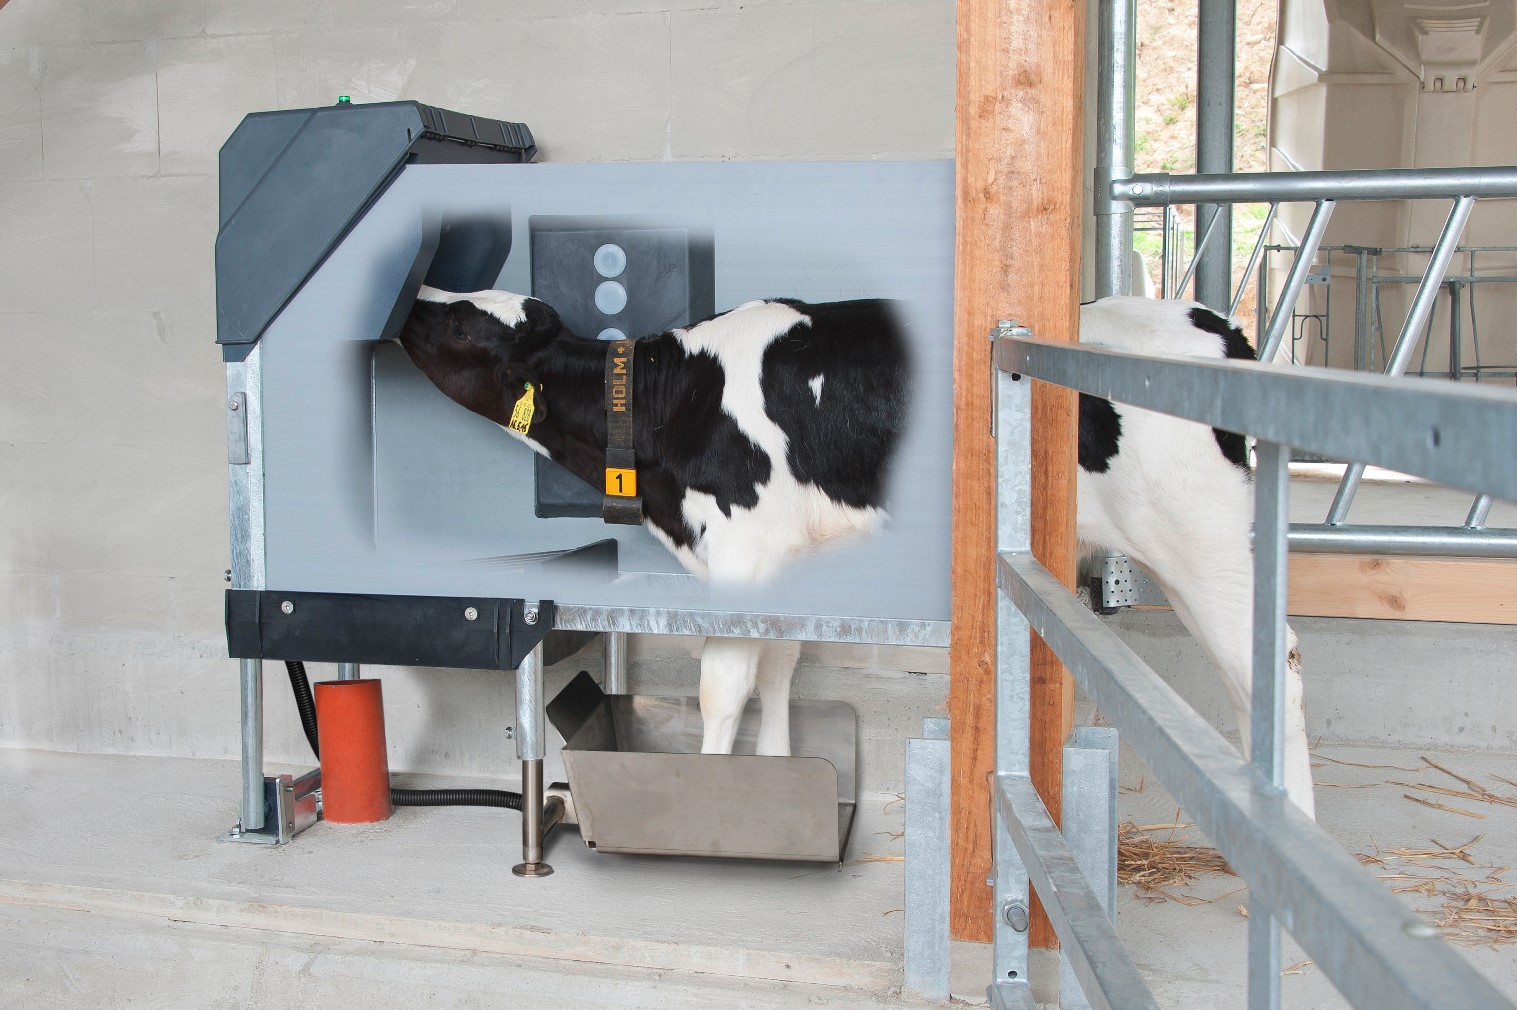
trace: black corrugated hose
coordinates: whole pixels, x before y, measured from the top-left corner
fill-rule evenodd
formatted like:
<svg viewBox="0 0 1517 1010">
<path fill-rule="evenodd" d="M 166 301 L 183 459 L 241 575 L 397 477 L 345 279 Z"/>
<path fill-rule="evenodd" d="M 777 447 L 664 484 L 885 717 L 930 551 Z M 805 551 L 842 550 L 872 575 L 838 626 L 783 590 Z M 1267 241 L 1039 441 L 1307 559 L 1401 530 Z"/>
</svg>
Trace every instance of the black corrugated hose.
<svg viewBox="0 0 1517 1010">
<path fill-rule="evenodd" d="M 392 806 L 485 806 L 521 810 L 521 794 L 511 791 L 475 788 L 422 790 L 392 788 L 390 792 Z M 314 700 L 303 661 L 286 661 L 286 666 L 304 734 L 313 752 L 319 760 L 320 753 Z"/>
</svg>

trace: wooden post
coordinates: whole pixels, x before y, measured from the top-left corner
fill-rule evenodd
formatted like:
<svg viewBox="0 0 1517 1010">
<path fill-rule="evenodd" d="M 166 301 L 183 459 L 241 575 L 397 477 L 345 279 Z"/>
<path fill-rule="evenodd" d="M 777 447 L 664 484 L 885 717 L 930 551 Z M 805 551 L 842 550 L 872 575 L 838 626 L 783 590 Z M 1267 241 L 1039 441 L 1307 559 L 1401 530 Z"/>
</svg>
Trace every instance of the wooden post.
<svg viewBox="0 0 1517 1010">
<path fill-rule="evenodd" d="M 994 0 L 958 0 L 957 188 L 953 583 L 950 709 L 953 751 L 951 923 L 956 939 L 991 940 L 990 833 L 987 775 L 993 765 L 994 588 L 993 444 L 989 435 L 990 398 L 989 333 L 1000 318 L 1014 318 L 1044 340 L 1077 340 L 1080 242 L 1085 3 L 1064 0 L 1035 3 Z M 1038 383 L 1033 397 L 1033 540 L 1035 556 L 1067 584 L 1074 583 L 1075 394 Z M 1071 721 L 1072 689 L 1067 675 L 1040 641 L 1033 641 L 1032 777 L 1051 812 L 1059 812 L 1061 749 Z M 1041 910 L 1035 911 L 1032 944 L 1051 947 L 1057 942 Z"/>
</svg>

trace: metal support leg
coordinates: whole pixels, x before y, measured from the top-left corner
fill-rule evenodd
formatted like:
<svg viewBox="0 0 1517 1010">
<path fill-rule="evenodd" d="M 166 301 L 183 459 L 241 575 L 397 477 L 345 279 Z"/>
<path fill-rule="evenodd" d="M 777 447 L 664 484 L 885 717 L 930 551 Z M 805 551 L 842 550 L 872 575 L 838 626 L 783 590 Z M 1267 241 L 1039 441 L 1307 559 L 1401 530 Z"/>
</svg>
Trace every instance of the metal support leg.
<svg viewBox="0 0 1517 1010">
<path fill-rule="evenodd" d="M 991 807 L 993 870 L 993 981 L 988 993 L 992 1007 L 1033 1007 L 1028 975 L 1028 933 L 1031 905 L 1029 876 L 995 796 L 1000 790 L 992 785 Z M 997 553 L 1027 551 L 1030 547 L 1030 448 L 1031 382 L 997 370 L 993 411 L 996 418 L 997 486 Z M 1000 586 L 996 598 L 995 775 L 1028 775 L 1030 726 L 1030 624 Z M 1011 324 L 1004 324 L 1001 334 L 1027 333 Z"/>
<path fill-rule="evenodd" d="M 513 867 L 513 874 L 526 877 L 545 876 L 552 873 L 552 867 L 543 860 L 545 836 L 562 816 L 562 803 L 556 796 L 550 804 L 545 803 L 543 762 L 545 755 L 546 716 L 543 677 L 543 647 L 540 642 L 522 662 L 517 672 L 517 748 L 522 767 L 522 828 L 523 862 Z"/>
<path fill-rule="evenodd" d="M 263 695 L 261 659 L 242 659 L 240 663 L 241 709 L 241 772 L 242 784 L 239 828 L 241 832 L 261 831 L 265 826 L 265 800 L 263 766 Z"/>
<path fill-rule="evenodd" d="M 611 695 L 623 695 L 628 693 L 627 670 L 627 651 L 628 637 L 626 632 L 606 632 L 605 637 L 605 664 L 604 693 Z"/>
<path fill-rule="evenodd" d="M 1449 379 L 1457 381 L 1462 378 L 1462 345 L 1461 308 L 1462 292 L 1465 286 L 1462 281 L 1448 281 L 1450 307 L 1449 334 L 1450 343 L 1448 369 Z"/>
<path fill-rule="evenodd" d="M 904 967 L 905 992 L 925 999 L 946 1000 L 950 997 L 949 895 L 950 891 L 950 753 L 946 720 L 924 719 L 924 738 L 906 740 Z"/>
<path fill-rule="evenodd" d="M 1253 632 L 1251 704 L 1250 759 L 1255 773 L 1273 788 L 1278 802 L 1285 803 L 1283 742 L 1286 651 L 1287 532 L 1288 526 L 1289 447 L 1261 440 L 1256 449 Z M 1281 940 L 1279 920 L 1274 913 L 1251 896 L 1249 903 L 1248 944 L 1248 1010 L 1277 1010 L 1280 1004 Z"/>
<path fill-rule="evenodd" d="M 1062 832 L 1075 861 L 1110 919 L 1115 922 L 1118 772 L 1118 734 L 1114 727 L 1076 727 L 1063 757 Z M 1081 988 L 1069 956 L 1065 952 L 1061 957 L 1060 1010 L 1089 1010 L 1091 1003 Z"/>
<path fill-rule="evenodd" d="M 338 663 L 337 677 L 339 681 L 345 681 L 361 679 L 360 665 L 356 663 Z"/>
</svg>

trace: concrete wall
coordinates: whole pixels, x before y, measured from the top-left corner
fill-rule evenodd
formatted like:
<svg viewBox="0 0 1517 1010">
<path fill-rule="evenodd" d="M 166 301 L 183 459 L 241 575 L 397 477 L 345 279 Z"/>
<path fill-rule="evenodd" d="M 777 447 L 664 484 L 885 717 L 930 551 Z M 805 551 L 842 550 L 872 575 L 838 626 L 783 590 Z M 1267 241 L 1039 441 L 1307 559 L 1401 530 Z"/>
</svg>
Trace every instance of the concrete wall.
<svg viewBox="0 0 1517 1010">
<path fill-rule="evenodd" d="M 236 675 L 223 644 L 221 602 L 227 547 L 221 362 L 215 346 L 211 264 L 216 218 L 215 151 L 244 113 L 263 109 L 403 97 L 531 124 L 547 159 L 951 157 L 953 144 L 954 4 L 948 0 L 848 2 L 573 0 L 497 4 L 483 0 L 268 0 L 11 0 L 0 12 L 0 746 L 231 758 L 237 751 Z M 1480 658 L 1508 651 L 1509 630 L 1419 626 L 1397 632 L 1359 622 L 1298 622 L 1309 660 L 1312 731 L 1343 739 L 1461 739 L 1480 746 L 1517 747 L 1510 726 L 1458 717 L 1492 707 L 1459 702 L 1459 713 L 1438 708 L 1444 698 L 1491 698 L 1508 680 Z M 511 777 L 512 677 L 469 671 L 383 670 L 395 768 Z M 864 788 L 894 790 L 900 785 L 901 738 L 944 705 L 947 665 L 944 651 L 809 645 L 796 684 L 800 696 L 847 698 L 860 710 Z M 1174 671 L 1205 712 L 1229 727 L 1219 690 L 1195 647 L 1167 615 L 1125 614 L 1114 622 L 1145 656 Z M 646 693 L 694 694 L 697 673 L 692 640 L 652 638 L 633 643 L 632 685 Z M 270 760 L 308 761 L 278 664 L 266 678 Z M 1439 660 L 1458 639 L 1473 692 L 1437 690 L 1416 701 L 1389 689 L 1399 670 L 1449 667 Z M 552 685 L 599 662 L 592 654 L 552 671 Z M 1363 690 L 1377 690 L 1382 717 L 1364 718 Z"/>
<path fill-rule="evenodd" d="M 236 667 L 226 659 L 220 603 L 227 558 L 223 369 L 212 338 L 217 149 L 245 113 L 266 109 L 405 98 L 531 125 L 545 161 L 952 157 L 955 33 L 953 0 L 746 2 L 722 0 L 260 0 L 11 0 L 0 12 L 0 477 L 0 745 L 151 754 L 233 756 L 237 751 Z M 383 670 L 396 768 L 511 775 L 511 676 L 476 672 Z M 850 698 L 863 711 L 865 779 L 875 788 L 897 788 L 903 731 L 943 703 L 947 655 L 938 651 L 815 646 L 806 651 L 797 687 L 800 694 Z M 633 645 L 633 683 L 639 690 L 694 694 L 697 674 L 692 641 L 654 638 Z M 266 688 L 270 760 L 307 760 L 279 664 L 270 665 Z M 555 682 L 597 657 L 554 671 Z"/>
</svg>

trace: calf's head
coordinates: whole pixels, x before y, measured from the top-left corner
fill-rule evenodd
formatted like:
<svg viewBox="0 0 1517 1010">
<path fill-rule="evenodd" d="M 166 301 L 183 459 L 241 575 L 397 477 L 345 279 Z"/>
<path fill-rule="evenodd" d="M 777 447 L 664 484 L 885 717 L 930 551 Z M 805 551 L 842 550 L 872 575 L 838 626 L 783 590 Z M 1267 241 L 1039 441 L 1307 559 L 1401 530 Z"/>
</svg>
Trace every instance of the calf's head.
<svg viewBox="0 0 1517 1010">
<path fill-rule="evenodd" d="M 507 425 L 513 406 L 528 383 L 539 381 L 535 360 L 564 327 L 553 309 L 538 299 L 496 290 L 459 294 L 423 287 L 397 339 L 413 362 L 447 396 L 463 406 L 502 425 Z"/>
</svg>

